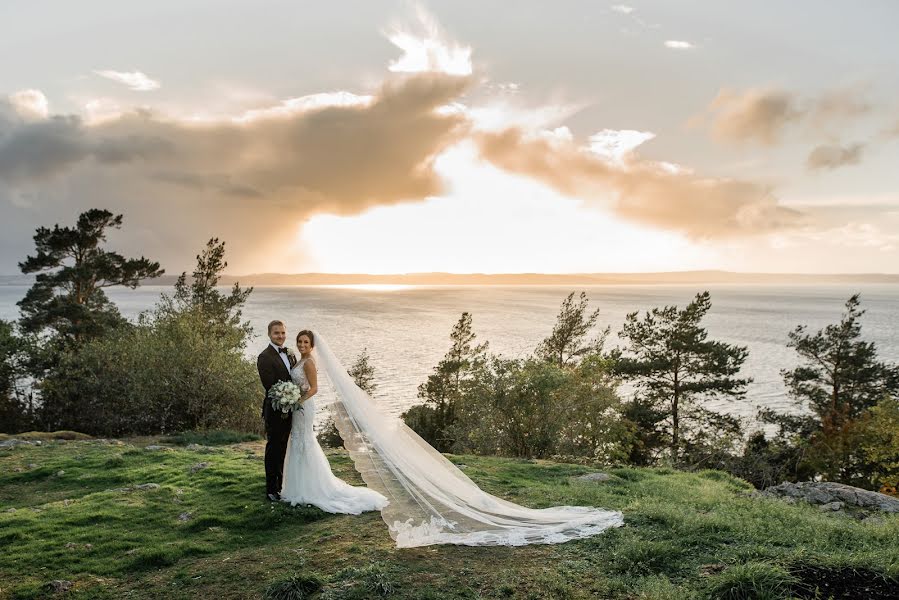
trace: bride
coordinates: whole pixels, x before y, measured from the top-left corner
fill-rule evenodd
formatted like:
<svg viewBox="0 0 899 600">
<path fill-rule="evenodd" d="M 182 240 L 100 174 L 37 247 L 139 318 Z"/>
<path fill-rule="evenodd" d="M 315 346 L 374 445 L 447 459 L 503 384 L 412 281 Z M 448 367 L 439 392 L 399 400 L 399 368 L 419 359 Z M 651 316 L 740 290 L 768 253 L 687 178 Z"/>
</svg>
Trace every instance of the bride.
<svg viewBox="0 0 899 600">
<path fill-rule="evenodd" d="M 300 386 L 310 385 L 304 396 L 326 396 L 321 405 L 329 404 L 338 430 L 357 470 L 369 488 L 352 487 L 334 476 L 312 430 L 315 400 L 305 400 L 304 409 L 294 414 L 288 457 L 285 463 L 282 496 L 291 503 L 308 502 L 332 512 L 356 513 L 366 510 L 379 510 L 397 547 L 412 547 L 436 544 L 481 545 L 521 545 L 538 543 L 553 544 L 590 536 L 623 524 L 622 513 L 593 507 L 563 506 L 534 509 L 515 504 L 485 493 L 457 467 L 397 418 L 381 412 L 368 394 L 358 387 L 331 350 L 322 335 L 303 330 L 296 339 L 303 358 L 290 373 Z M 318 380 L 311 354 L 313 346 L 327 377 L 321 383 L 331 385 L 327 394 L 318 394 Z"/>
<path fill-rule="evenodd" d="M 352 486 L 333 475 L 326 457 L 316 438 L 313 428 L 315 413 L 315 396 L 318 390 L 315 364 L 311 354 L 315 344 L 315 336 L 311 331 L 305 330 L 299 333 L 296 340 L 301 357 L 290 372 L 293 382 L 304 392 L 302 409 L 293 413 L 290 438 L 285 459 L 281 499 L 293 505 L 302 504 L 313 504 L 325 512 L 359 514 L 364 511 L 381 510 L 388 502 L 387 498 L 372 489 Z"/>
</svg>

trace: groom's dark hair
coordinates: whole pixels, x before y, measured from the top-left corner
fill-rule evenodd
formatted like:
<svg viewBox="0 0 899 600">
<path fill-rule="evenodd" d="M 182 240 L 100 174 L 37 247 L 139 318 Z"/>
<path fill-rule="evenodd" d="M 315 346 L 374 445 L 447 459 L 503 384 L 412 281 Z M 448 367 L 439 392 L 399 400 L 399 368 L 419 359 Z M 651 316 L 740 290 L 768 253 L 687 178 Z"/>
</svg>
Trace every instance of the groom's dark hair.
<svg viewBox="0 0 899 600">
<path fill-rule="evenodd" d="M 280 320 L 274 320 L 269 323 L 267 327 L 267 331 L 268 335 L 271 335 L 272 328 L 279 325 L 283 327 L 286 325 Z"/>
</svg>

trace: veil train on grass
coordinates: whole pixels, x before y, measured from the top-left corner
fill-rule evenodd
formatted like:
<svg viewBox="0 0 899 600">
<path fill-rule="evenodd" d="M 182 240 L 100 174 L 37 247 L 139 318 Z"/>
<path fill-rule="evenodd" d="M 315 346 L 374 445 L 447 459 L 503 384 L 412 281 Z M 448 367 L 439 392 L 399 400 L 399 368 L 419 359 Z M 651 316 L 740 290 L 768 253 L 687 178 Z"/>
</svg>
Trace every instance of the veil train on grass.
<svg viewBox="0 0 899 600">
<path fill-rule="evenodd" d="M 436 544 L 482 545 L 501 545 L 552 544 L 595 535 L 611 527 L 622 526 L 623 518 L 620 512 L 591 507 L 561 506 L 539 509 L 526 508 L 485 493 L 456 466 L 396 417 L 382 413 L 371 397 L 357 385 L 331 350 L 324 336 L 315 331 L 316 347 L 319 369 L 326 374 L 329 385 L 319 396 L 319 405 L 330 405 L 336 426 L 359 473 L 368 486 L 387 497 L 390 503 L 380 512 L 397 547 L 412 547 Z"/>
</svg>

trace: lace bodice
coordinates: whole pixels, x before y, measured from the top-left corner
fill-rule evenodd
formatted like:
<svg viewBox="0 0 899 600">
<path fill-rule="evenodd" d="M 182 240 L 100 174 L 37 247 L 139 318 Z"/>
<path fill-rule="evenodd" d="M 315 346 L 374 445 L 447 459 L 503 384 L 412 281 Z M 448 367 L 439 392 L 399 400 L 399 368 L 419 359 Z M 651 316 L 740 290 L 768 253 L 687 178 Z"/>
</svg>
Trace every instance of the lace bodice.
<svg viewBox="0 0 899 600">
<path fill-rule="evenodd" d="M 309 387 L 304 368 L 305 363 L 310 359 L 301 358 L 291 370 L 290 375 L 293 382 L 304 391 Z"/>
</svg>

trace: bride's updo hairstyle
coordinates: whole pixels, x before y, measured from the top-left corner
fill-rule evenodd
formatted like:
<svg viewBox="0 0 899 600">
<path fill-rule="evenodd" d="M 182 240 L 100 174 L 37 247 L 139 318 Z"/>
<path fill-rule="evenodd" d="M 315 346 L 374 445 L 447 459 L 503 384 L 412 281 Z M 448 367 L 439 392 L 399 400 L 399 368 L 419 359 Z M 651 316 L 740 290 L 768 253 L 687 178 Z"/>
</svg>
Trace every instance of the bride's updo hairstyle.
<svg viewBox="0 0 899 600">
<path fill-rule="evenodd" d="M 315 346 L 315 341 L 313 332 L 309 330 L 303 330 L 298 333 L 296 338 L 296 342 L 299 343 L 300 337 L 305 336 L 310 340 L 310 345 L 313 349 Z"/>
</svg>

